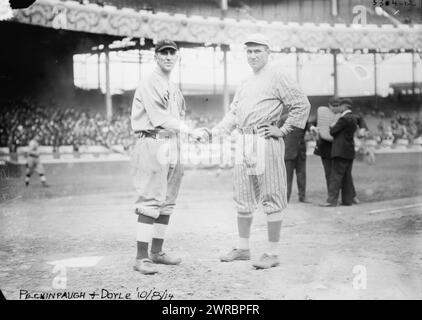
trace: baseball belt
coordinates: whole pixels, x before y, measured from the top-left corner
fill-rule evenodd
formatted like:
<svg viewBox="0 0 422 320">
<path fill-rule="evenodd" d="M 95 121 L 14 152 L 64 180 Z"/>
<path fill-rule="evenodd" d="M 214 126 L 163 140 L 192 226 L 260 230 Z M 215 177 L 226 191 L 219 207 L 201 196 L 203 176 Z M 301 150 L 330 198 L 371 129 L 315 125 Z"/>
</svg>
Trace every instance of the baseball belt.
<svg viewBox="0 0 422 320">
<path fill-rule="evenodd" d="M 169 138 L 177 136 L 177 133 L 167 130 L 139 130 L 134 132 L 137 136 L 137 138 L 147 138 L 160 139 Z"/>
<path fill-rule="evenodd" d="M 246 127 L 237 127 L 237 130 L 242 134 L 258 134 L 258 130 L 263 126 L 268 125 L 275 125 L 276 123 L 277 122 L 273 122 L 269 123 L 266 123 L 258 125 Z"/>
</svg>

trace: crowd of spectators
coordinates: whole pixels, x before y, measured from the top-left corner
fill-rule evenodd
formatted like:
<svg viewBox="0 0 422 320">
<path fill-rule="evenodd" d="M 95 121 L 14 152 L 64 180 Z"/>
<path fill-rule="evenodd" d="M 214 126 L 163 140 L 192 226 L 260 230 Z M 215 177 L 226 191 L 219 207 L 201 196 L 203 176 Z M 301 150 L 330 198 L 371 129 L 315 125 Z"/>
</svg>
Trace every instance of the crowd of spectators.
<svg viewBox="0 0 422 320">
<path fill-rule="evenodd" d="M 15 152 L 19 146 L 27 146 L 30 141 L 37 133 L 40 145 L 57 147 L 71 145 L 76 152 L 82 145 L 87 146 L 98 145 L 109 147 L 121 144 L 127 151 L 134 142 L 134 136 L 131 132 L 130 119 L 130 106 L 121 106 L 109 121 L 101 114 L 88 111 L 83 111 L 73 108 L 58 108 L 53 102 L 48 105 L 41 105 L 29 99 L 11 100 L 1 103 L 2 112 L 0 116 L 0 147 L 9 147 L 10 152 Z M 211 115 L 187 115 L 187 122 L 193 127 L 209 127 L 217 123 L 219 119 Z"/>
<path fill-rule="evenodd" d="M 52 103 L 48 105 L 41 105 L 29 99 L 2 102 L 0 118 L 0 147 L 8 147 L 12 153 L 20 146 L 25 146 L 37 133 L 40 138 L 40 145 L 57 147 L 65 145 L 72 145 L 75 151 L 81 146 L 101 145 L 107 147 L 122 145 L 127 151 L 134 142 L 134 137 L 131 133 L 130 120 L 130 106 L 121 106 L 110 121 L 103 116 L 89 111 L 83 111 L 73 108 L 60 108 Z M 373 139 L 377 141 L 390 140 L 394 143 L 399 139 L 408 139 L 410 143 L 416 138 L 422 136 L 422 123 L 419 118 L 408 114 L 395 111 L 389 112 L 373 111 L 363 111 L 358 109 L 353 111 L 367 122 L 371 120 L 373 125 L 357 133 L 359 139 Z M 187 119 L 188 124 L 193 127 L 213 127 L 221 118 L 214 115 L 196 115 L 188 114 Z M 312 135 L 307 135 L 308 139 L 312 139 Z"/>
<path fill-rule="evenodd" d="M 359 115 L 369 124 L 365 133 L 362 138 L 368 139 L 372 139 L 378 142 L 389 140 L 393 143 L 395 143 L 400 139 L 405 139 L 412 143 L 417 138 L 422 136 L 422 122 L 420 117 L 417 113 L 400 112 L 396 110 L 382 111 L 371 110 L 365 112 L 359 111 Z"/>
<path fill-rule="evenodd" d="M 40 138 L 39 145 L 52 146 L 55 148 L 65 145 L 70 145 L 74 147 L 75 151 L 82 145 L 100 145 L 108 147 L 115 145 L 122 145 L 128 148 L 133 141 L 130 132 L 130 115 L 127 108 L 114 116 L 111 120 L 107 120 L 98 113 L 94 114 L 90 112 L 81 111 L 73 108 L 59 108 L 54 105 L 45 106 L 37 104 L 30 100 L 27 99 L 23 100 L 8 101 L 2 103 L 2 112 L 0 115 L 0 147 L 9 147 L 11 152 L 16 151 L 17 147 L 28 145 L 29 141 L 37 134 Z"/>
</svg>

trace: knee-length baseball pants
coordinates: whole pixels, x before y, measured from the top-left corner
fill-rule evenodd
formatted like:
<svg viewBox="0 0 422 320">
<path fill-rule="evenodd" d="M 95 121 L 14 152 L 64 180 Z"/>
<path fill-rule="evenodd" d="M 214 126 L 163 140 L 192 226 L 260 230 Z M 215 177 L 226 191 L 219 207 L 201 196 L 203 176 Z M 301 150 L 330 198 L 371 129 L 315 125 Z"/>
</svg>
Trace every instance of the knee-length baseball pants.
<svg viewBox="0 0 422 320">
<path fill-rule="evenodd" d="M 287 205 L 287 187 L 286 170 L 284 160 L 284 140 L 272 138 L 266 139 L 257 135 L 250 135 L 239 135 L 236 142 L 236 151 L 233 180 L 234 182 L 234 197 L 236 208 L 239 213 L 252 213 L 257 207 L 258 203 L 262 203 L 265 214 L 269 214 L 282 211 Z"/>
<path fill-rule="evenodd" d="M 174 158 L 174 148 L 177 148 L 177 139 L 157 139 L 148 137 L 138 139 L 134 149 L 132 157 L 133 179 L 134 186 L 137 192 L 138 196 L 134 206 L 137 213 L 157 219 L 161 215 L 171 215 L 174 209 L 181 183 L 184 171 L 182 164 L 178 161 L 169 161 Z"/>
</svg>

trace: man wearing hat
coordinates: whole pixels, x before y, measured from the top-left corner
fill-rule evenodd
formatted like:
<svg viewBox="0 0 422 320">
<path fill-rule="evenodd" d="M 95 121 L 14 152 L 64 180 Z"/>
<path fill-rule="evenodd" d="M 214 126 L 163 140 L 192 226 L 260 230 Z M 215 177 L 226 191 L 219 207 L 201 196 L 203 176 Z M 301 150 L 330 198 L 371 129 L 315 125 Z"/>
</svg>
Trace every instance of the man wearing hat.
<svg viewBox="0 0 422 320">
<path fill-rule="evenodd" d="M 249 246 L 250 232 L 253 214 L 260 202 L 267 217 L 267 225 L 268 241 L 259 260 L 255 261 L 252 266 L 258 269 L 266 269 L 279 265 L 278 250 L 282 220 L 282 211 L 287 205 L 286 182 L 286 172 L 284 160 L 284 147 L 283 136 L 287 135 L 294 127 L 304 128 L 310 111 L 310 105 L 307 98 L 294 81 L 285 74 L 279 67 L 269 62 L 270 52 L 270 44 L 267 38 L 262 34 L 253 35 L 244 42 L 247 60 L 253 72 L 237 89 L 228 113 L 211 131 L 213 135 L 230 134 L 235 128 L 238 132 L 236 146 L 236 153 L 234 171 L 234 199 L 237 211 L 238 237 L 238 245 L 220 259 L 224 262 L 229 262 L 237 260 L 249 260 L 251 256 Z M 284 107 L 288 110 L 288 117 L 281 128 L 274 125 L 279 121 Z"/>
<path fill-rule="evenodd" d="M 180 161 L 180 134 L 187 134 L 196 139 L 200 137 L 197 130 L 190 129 L 183 120 L 185 115 L 185 100 L 177 85 L 170 81 L 170 75 L 178 59 L 178 47 L 173 41 L 164 40 L 157 43 L 155 49 L 155 56 L 156 66 L 153 72 L 137 86 L 133 100 L 131 116 L 131 126 L 138 138 L 133 153 L 134 185 L 138 195 L 134 208 L 137 215 L 137 229 L 136 233 L 137 245 L 137 254 L 134 269 L 144 274 L 157 274 L 155 263 L 171 265 L 177 265 L 182 261 L 178 258 L 172 257 L 162 251 L 165 234 L 171 215 L 173 211 L 183 175 L 183 167 Z M 151 246 L 149 253 L 149 242 Z"/>
<path fill-rule="evenodd" d="M 336 117 L 334 113 L 332 108 L 338 105 L 339 101 L 339 98 L 335 96 L 328 98 L 328 106 L 322 106 L 318 107 L 317 112 L 316 126 L 311 126 L 310 130 L 317 132 L 317 140 L 316 147 L 313 153 L 321 157 L 321 161 L 323 166 L 327 189 L 327 193 L 328 195 L 330 177 L 331 173 L 331 165 L 332 161 L 331 156 L 332 142 L 333 138 L 329 132 L 330 125 L 335 121 Z"/>
<path fill-rule="evenodd" d="M 337 104 L 333 105 L 332 109 L 334 113 L 340 115 L 337 121 L 331 125 L 329 130 L 330 134 L 333 138 L 331 152 L 332 163 L 329 184 L 328 201 L 321 206 L 330 207 L 337 206 L 340 191 L 341 189 L 341 199 L 343 205 L 352 205 L 356 195 L 352 175 L 352 171 L 353 161 L 355 157 L 355 153 L 354 134 L 357 128 L 357 121 L 351 110 L 352 106 L 352 101 L 347 98 L 340 98 Z"/>
</svg>

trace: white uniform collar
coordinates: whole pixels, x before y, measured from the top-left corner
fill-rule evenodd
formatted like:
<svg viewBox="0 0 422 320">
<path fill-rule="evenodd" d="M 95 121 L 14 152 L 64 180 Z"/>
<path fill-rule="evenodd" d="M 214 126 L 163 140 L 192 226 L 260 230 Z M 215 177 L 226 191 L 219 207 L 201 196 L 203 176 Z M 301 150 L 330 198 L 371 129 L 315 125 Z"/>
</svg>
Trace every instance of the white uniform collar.
<svg viewBox="0 0 422 320">
<path fill-rule="evenodd" d="M 352 112 L 350 111 L 352 110 L 347 109 L 349 110 L 345 110 L 345 111 L 341 113 L 340 117 L 342 117 L 347 114 Z"/>
</svg>

